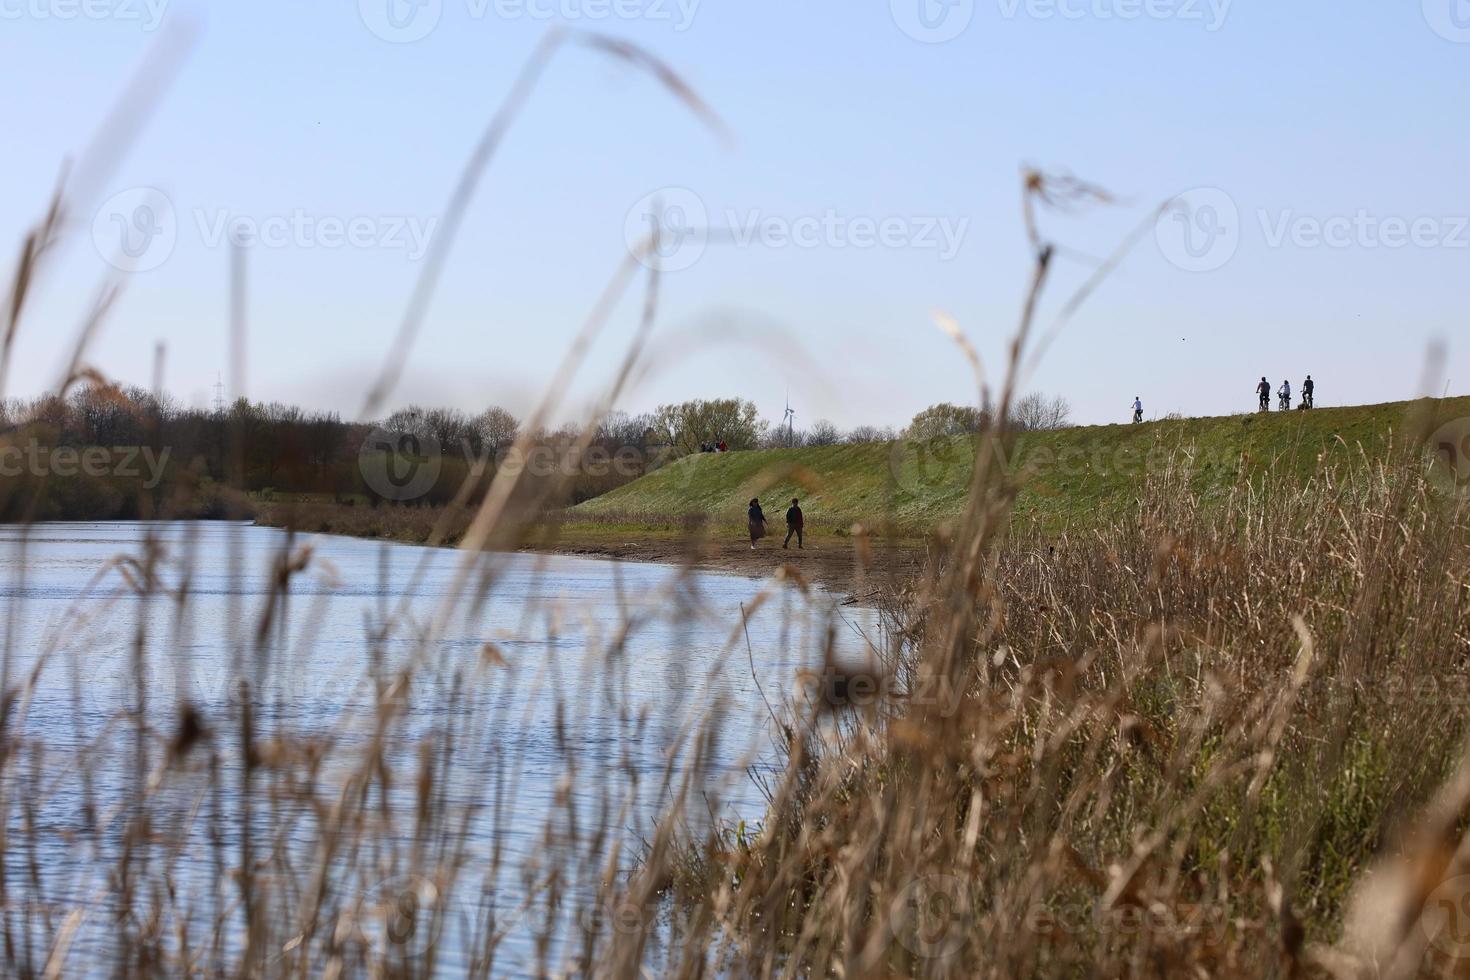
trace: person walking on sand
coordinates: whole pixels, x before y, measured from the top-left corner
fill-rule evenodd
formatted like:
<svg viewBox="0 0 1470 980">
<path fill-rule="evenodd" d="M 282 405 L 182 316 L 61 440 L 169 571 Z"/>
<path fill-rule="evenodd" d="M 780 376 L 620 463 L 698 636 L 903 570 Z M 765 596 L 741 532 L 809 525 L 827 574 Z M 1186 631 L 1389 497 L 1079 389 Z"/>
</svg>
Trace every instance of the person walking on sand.
<svg viewBox="0 0 1470 980">
<path fill-rule="evenodd" d="M 783 549 L 789 547 L 789 543 L 794 533 L 798 543 L 798 548 L 804 550 L 803 534 L 804 522 L 804 516 L 799 506 L 799 501 L 796 497 L 791 499 L 791 506 L 787 511 L 785 517 L 788 530 L 783 545 Z"/>
<path fill-rule="evenodd" d="M 749 505 L 748 514 L 748 527 L 751 544 L 751 550 L 755 550 L 757 541 L 766 535 L 766 520 L 760 505 L 758 498 L 752 498 Z"/>
</svg>

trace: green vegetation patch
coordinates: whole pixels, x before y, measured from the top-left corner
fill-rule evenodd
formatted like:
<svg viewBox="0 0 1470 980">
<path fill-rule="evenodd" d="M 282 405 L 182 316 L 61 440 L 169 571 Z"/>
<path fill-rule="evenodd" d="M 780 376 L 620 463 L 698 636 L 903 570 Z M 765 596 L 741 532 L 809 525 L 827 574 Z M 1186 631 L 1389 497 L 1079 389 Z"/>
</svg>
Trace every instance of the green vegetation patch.
<svg viewBox="0 0 1470 980">
<path fill-rule="evenodd" d="M 1381 461 L 1390 450 L 1395 434 L 1470 415 L 1470 397 L 1430 403 L 1397 403 L 1285 413 L 1256 414 L 1016 433 L 991 449 L 992 461 L 1024 477 L 1015 512 L 1020 519 L 1051 527 L 1123 513 L 1149 479 L 1170 475 L 1183 478 L 1206 501 L 1246 478 L 1301 482 L 1325 470 L 1366 457 Z M 801 497 L 809 522 L 844 527 L 854 522 L 891 520 L 905 527 L 931 527 L 962 512 L 976 456 L 976 439 L 960 436 L 929 440 L 691 455 L 572 509 L 573 517 L 666 520 L 697 513 L 721 522 L 741 522 L 749 499 L 757 496 L 773 517 L 791 496 Z"/>
</svg>

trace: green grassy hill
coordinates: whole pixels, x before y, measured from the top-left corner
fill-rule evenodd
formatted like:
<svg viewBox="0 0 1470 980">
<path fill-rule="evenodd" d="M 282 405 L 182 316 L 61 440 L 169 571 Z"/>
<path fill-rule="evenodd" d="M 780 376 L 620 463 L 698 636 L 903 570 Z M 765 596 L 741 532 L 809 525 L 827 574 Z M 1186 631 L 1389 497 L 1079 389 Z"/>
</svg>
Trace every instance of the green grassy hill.
<svg viewBox="0 0 1470 980">
<path fill-rule="evenodd" d="M 1027 473 L 1016 514 L 1051 526 L 1127 507 L 1138 484 L 1169 467 L 1184 468 L 1194 491 L 1207 496 L 1230 486 L 1243 474 L 1300 480 L 1319 470 L 1366 456 L 1381 459 L 1392 445 L 1419 440 L 1450 420 L 1470 418 L 1470 396 L 1445 400 L 1166 421 L 1137 425 L 1090 426 L 1017 435 L 1003 451 L 1005 465 Z M 963 503 L 975 453 L 974 440 L 960 437 L 925 443 L 912 442 L 692 455 L 573 509 L 571 515 L 595 520 L 662 521 L 702 513 L 721 523 L 742 523 L 749 498 L 759 496 L 769 516 L 778 521 L 789 497 L 800 496 L 810 523 L 834 527 L 891 517 L 902 527 L 925 528 L 956 514 Z"/>
</svg>

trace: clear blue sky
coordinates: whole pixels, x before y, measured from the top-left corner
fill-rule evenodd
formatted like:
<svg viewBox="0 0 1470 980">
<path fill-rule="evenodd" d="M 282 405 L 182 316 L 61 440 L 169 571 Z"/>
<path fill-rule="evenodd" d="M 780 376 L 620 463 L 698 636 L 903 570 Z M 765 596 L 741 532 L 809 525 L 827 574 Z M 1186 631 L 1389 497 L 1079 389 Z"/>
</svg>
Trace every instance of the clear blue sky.
<svg viewBox="0 0 1470 980">
<path fill-rule="evenodd" d="M 788 386 L 799 422 L 901 424 L 927 403 L 974 399 L 967 367 L 928 317 L 932 307 L 953 312 L 994 366 L 1017 317 L 1029 270 L 1018 196 L 1022 163 L 1071 172 L 1119 194 L 1124 205 L 1045 219 L 1050 235 L 1081 252 L 1103 255 L 1160 201 L 1196 187 L 1192 256 L 1167 218 L 1081 311 L 1028 386 L 1068 397 L 1080 422 L 1122 421 L 1139 393 L 1150 415 L 1247 410 L 1257 378 L 1316 377 L 1323 404 L 1391 400 L 1415 394 L 1429 341 L 1449 340 L 1452 389 L 1470 391 L 1464 324 L 1470 281 L 1470 133 L 1464 125 L 1470 34 L 1448 0 L 1415 4 L 1174 0 L 875 0 L 869 3 L 696 0 L 261 0 L 161 8 L 163 21 L 191 12 L 203 25 L 192 56 L 137 145 L 71 230 L 73 236 L 21 337 L 9 394 L 34 394 L 53 380 L 80 315 L 111 269 L 98 246 L 123 234 L 103 203 L 116 193 L 130 221 L 144 185 L 162 190 L 174 240 L 154 267 L 120 276 L 126 291 L 93 352 L 96 365 L 125 381 L 147 383 L 155 341 L 167 345 L 166 386 L 185 401 L 204 405 L 225 362 L 227 250 L 218 243 L 221 216 L 242 216 L 270 230 L 293 220 L 357 222 L 359 242 L 339 246 L 314 224 L 252 254 L 248 395 L 353 413 L 391 338 L 420 264 L 408 227 L 431 230 L 467 153 L 551 18 L 636 41 L 676 66 L 728 123 L 734 146 L 721 143 L 645 75 L 579 48 L 561 53 L 483 183 L 394 400 L 526 408 L 624 252 L 631 208 L 662 187 L 664 202 L 702 208 L 712 224 L 776 222 L 753 242 L 713 244 L 667 277 L 658 348 L 669 357 L 623 404 L 632 411 L 691 397 L 741 395 L 778 419 Z M 62 161 L 86 145 L 123 81 L 146 55 L 161 0 L 0 0 L 0 123 L 6 162 L 0 222 L 14 249 L 42 208 Z M 589 399 L 636 325 L 637 296 L 625 302 L 574 397 Z M 1071 258 L 1060 264 L 1050 310 L 1089 270 Z M 867 248 L 862 225 L 887 222 L 892 241 Z M 786 228 L 818 232 L 803 246 L 780 238 Z M 963 231 L 951 249 L 934 227 Z"/>
</svg>

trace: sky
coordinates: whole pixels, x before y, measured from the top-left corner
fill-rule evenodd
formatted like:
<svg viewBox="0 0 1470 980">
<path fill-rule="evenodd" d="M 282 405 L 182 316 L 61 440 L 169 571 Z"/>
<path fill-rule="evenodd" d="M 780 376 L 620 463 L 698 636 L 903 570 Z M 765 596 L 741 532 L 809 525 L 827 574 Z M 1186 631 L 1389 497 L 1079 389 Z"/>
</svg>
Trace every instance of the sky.
<svg viewBox="0 0 1470 980">
<path fill-rule="evenodd" d="M 245 235 L 248 296 L 243 395 L 355 416 L 392 343 L 465 161 L 532 51 L 556 23 L 633 42 L 669 64 L 723 120 L 722 136 L 641 68 L 580 45 L 560 49 L 478 185 L 390 402 L 527 410 L 545 388 L 610 278 L 657 214 L 663 216 L 662 285 L 650 367 L 618 403 L 629 412 L 692 398 L 745 397 L 775 422 L 789 401 L 797 421 L 900 426 L 927 404 L 978 400 L 973 373 L 932 312 L 951 314 L 980 352 L 991 384 L 998 382 L 1029 284 L 1032 259 L 1021 214 L 1023 168 L 1071 175 L 1110 192 L 1110 201 L 1041 215 L 1041 232 L 1061 247 L 1037 323 L 1044 331 L 1103 259 L 1134 235 L 1137 244 L 1080 308 L 1023 383 L 1026 389 L 1064 396 L 1081 424 L 1126 421 L 1136 394 L 1151 417 L 1249 411 L 1258 379 L 1316 379 L 1319 405 L 1370 403 L 1470 388 L 1465 302 L 1470 291 L 1470 140 L 1462 102 L 1470 67 L 1470 3 L 1225 0 L 332 0 L 202 4 L 170 0 L 0 0 L 0 142 L 6 161 L 0 228 L 12 257 L 43 210 L 64 163 L 81 155 L 152 48 L 187 22 L 198 27 L 186 60 L 129 147 L 76 207 L 22 327 L 4 394 L 34 396 L 56 383 L 87 310 L 108 282 L 122 289 L 87 358 L 110 378 L 149 385 L 161 343 L 164 386 L 186 404 L 208 405 L 229 366 L 229 240 Z M 638 327 L 642 282 L 622 297 L 558 410 L 568 418 L 603 394 Z M 1436 339 L 1449 353 L 1429 382 L 1423 365 Z"/>
</svg>

